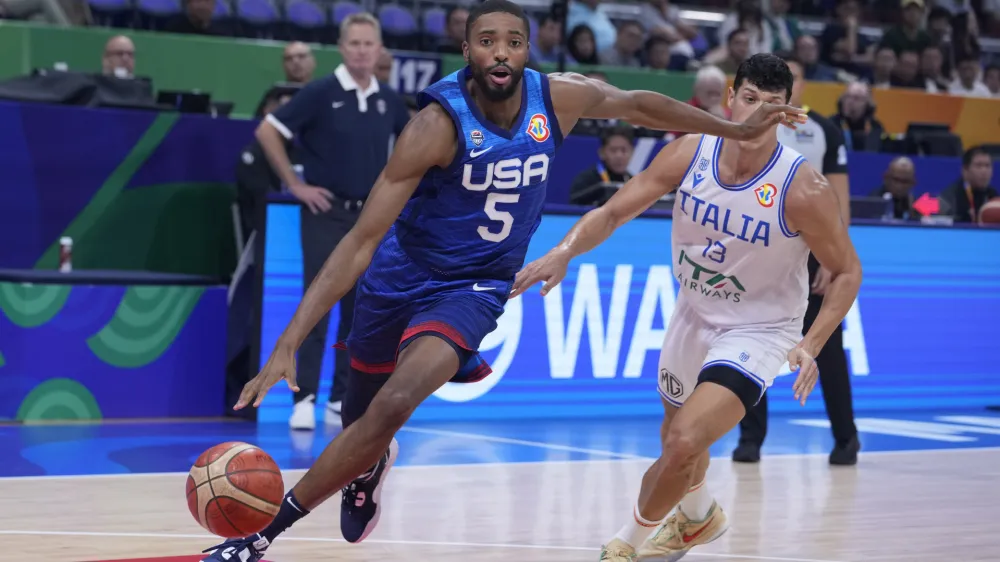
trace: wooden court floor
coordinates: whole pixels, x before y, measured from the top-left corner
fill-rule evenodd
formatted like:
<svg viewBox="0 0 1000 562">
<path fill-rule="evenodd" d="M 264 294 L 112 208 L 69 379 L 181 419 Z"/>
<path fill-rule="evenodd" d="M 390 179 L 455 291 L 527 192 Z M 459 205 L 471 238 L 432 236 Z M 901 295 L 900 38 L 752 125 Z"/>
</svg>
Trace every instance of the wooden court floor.
<svg viewBox="0 0 1000 562">
<path fill-rule="evenodd" d="M 824 455 L 766 457 L 759 466 L 734 465 L 726 459 L 713 460 L 709 483 L 731 518 L 732 530 L 717 542 L 693 551 L 686 560 L 814 562 L 1000 562 L 1000 449 L 963 450 L 864 454 L 856 468 L 829 468 Z M 648 460 L 597 461 L 408 467 L 394 469 L 383 498 L 387 507 L 378 530 L 362 545 L 347 545 L 339 537 L 337 497 L 299 523 L 273 546 L 266 559 L 275 562 L 366 561 L 503 562 L 520 561 L 554 562 L 597 561 L 599 544 L 613 535 L 629 512 Z M 0 479 L 0 560 L 66 562 L 191 555 L 216 543 L 193 520 L 185 507 L 183 474 Z M 287 486 L 300 477 L 301 471 L 286 473 Z"/>
</svg>

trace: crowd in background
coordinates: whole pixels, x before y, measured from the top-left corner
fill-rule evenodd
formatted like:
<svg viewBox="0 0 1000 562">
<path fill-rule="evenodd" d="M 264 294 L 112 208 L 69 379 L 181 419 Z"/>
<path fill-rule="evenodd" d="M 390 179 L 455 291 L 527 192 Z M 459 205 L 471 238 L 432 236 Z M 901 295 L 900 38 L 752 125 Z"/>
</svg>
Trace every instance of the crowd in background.
<svg viewBox="0 0 1000 562">
<path fill-rule="evenodd" d="M 731 75 L 743 59 L 760 52 L 792 52 L 806 65 L 806 78 L 815 81 L 863 81 L 875 88 L 913 88 L 935 93 L 987 97 L 1000 96 L 1000 65 L 981 46 L 981 39 L 1000 35 L 1000 0 L 737 0 L 710 0 L 695 7 L 674 4 L 671 0 L 632 0 L 624 3 L 598 0 L 569 0 L 565 23 L 553 15 L 544 2 L 524 2 L 533 15 L 532 62 L 553 63 L 563 59 L 570 65 L 583 64 L 689 71 L 712 65 Z M 303 24 L 289 20 L 286 25 L 260 23 L 259 18 L 238 18 L 243 1 L 232 0 L 178 0 L 177 12 L 156 17 L 111 15 L 91 16 L 91 6 L 98 15 L 100 3 L 88 5 L 86 0 L 0 0 L 0 17 L 29 18 L 65 25 L 86 25 L 93 22 L 199 35 L 233 35 L 294 40 L 298 38 L 335 41 L 337 19 L 349 11 L 350 1 L 319 5 L 328 19 L 330 34 L 300 33 Z M 383 22 L 389 46 L 454 54 L 460 53 L 469 1 L 456 0 L 451 3 L 411 0 L 391 3 L 405 12 L 412 22 Z M 284 6 L 317 2 L 313 0 L 262 0 L 279 20 Z M 377 10 L 380 3 L 367 0 Z"/>
</svg>

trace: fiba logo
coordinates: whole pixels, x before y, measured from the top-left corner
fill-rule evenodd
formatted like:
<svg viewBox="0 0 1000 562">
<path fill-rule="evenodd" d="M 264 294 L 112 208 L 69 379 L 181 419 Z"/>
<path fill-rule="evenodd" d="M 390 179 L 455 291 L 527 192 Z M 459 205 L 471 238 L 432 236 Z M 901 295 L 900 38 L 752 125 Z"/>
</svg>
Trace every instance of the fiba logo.
<svg viewBox="0 0 1000 562">
<path fill-rule="evenodd" d="M 506 302 L 505 311 L 498 320 L 497 328 L 487 335 L 480 346 L 480 351 L 491 367 L 493 372 L 483 380 L 475 383 L 447 383 L 433 394 L 439 399 L 450 402 L 466 402 L 474 400 L 486 394 L 498 384 L 513 362 L 520 340 L 522 324 L 522 298 L 519 296 Z"/>
</svg>

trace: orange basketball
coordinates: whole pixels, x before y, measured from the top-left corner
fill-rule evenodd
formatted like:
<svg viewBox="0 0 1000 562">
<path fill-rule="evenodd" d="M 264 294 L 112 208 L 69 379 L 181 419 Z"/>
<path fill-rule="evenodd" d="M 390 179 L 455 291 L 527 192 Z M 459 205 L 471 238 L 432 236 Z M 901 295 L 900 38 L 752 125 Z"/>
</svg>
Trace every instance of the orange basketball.
<svg viewBox="0 0 1000 562">
<path fill-rule="evenodd" d="M 982 206 L 979 212 L 979 218 L 981 223 L 986 224 L 1000 224 L 1000 197 L 994 197 Z"/>
<path fill-rule="evenodd" d="M 228 442 L 215 446 L 201 454 L 190 471 L 186 485 L 186 494 L 189 510 L 198 523 L 209 532 L 225 538 L 243 537 L 260 531 L 266 527 L 277 514 L 285 492 L 281 473 L 277 465 L 269 455 L 258 447 L 243 442 Z"/>
</svg>

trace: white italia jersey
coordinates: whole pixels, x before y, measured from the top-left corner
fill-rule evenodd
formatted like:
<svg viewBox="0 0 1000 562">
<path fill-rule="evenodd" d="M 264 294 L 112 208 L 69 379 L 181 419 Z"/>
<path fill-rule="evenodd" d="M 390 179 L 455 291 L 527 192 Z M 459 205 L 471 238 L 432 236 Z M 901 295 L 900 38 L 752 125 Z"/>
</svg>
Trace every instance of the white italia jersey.
<svg viewBox="0 0 1000 562">
<path fill-rule="evenodd" d="M 801 154 L 779 143 L 765 167 L 752 179 L 741 185 L 728 185 L 720 179 L 718 164 L 724 139 L 703 134 L 695 155 L 677 191 L 673 212 L 672 235 L 673 272 L 680 286 L 678 297 L 683 300 L 706 322 L 720 328 L 787 325 L 791 321 L 801 325 L 808 298 L 807 246 L 798 234 L 791 231 L 784 218 L 785 197 L 796 171 L 804 160 Z"/>
</svg>

